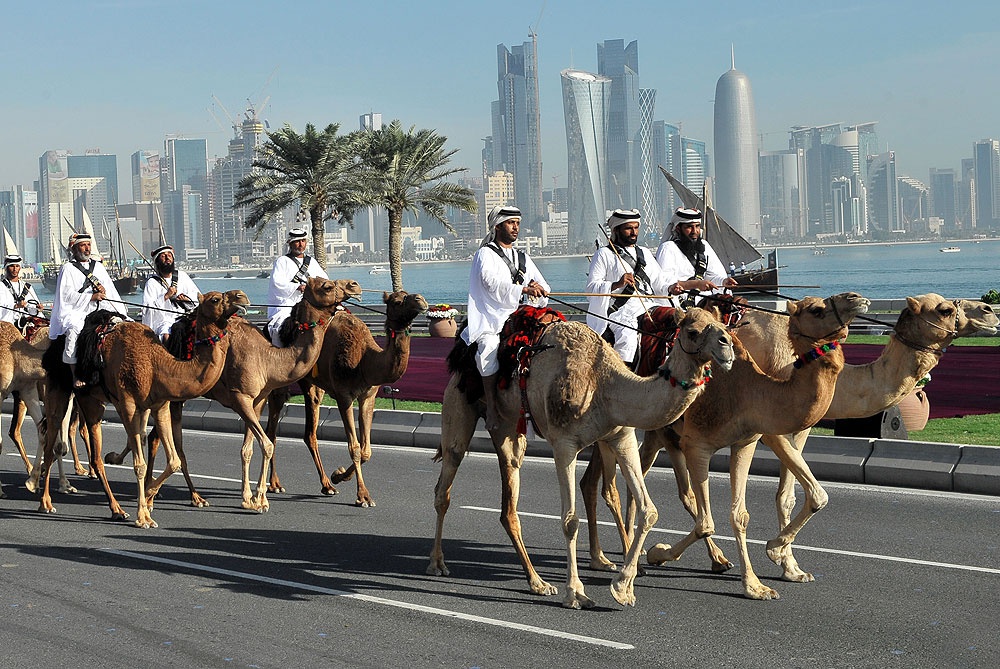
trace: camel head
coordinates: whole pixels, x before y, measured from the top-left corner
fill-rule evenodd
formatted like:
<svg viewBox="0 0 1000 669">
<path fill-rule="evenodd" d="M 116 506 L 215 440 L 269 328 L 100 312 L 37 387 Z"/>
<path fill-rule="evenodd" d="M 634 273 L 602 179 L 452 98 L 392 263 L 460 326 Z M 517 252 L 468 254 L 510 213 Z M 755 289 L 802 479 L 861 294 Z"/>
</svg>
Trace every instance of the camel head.
<svg viewBox="0 0 1000 669">
<path fill-rule="evenodd" d="M 906 298 L 907 305 L 900 314 L 894 327 L 894 336 L 902 343 L 912 348 L 940 353 L 958 336 L 959 322 L 963 314 L 954 301 L 948 300 L 937 294 L 929 294 Z"/>
<path fill-rule="evenodd" d="M 789 335 L 797 354 L 802 354 L 805 350 L 820 345 L 844 339 L 848 333 L 848 325 L 857 315 L 866 313 L 870 304 L 869 300 L 854 292 L 846 292 L 823 299 L 815 297 L 806 297 L 798 301 L 788 301 L 786 306 L 789 317 Z"/>
<path fill-rule="evenodd" d="M 194 313 L 197 320 L 203 323 L 212 323 L 221 328 L 225 328 L 230 318 L 250 304 L 250 300 L 242 290 L 231 290 L 224 294 L 217 291 L 211 291 L 202 295 Z"/>
<path fill-rule="evenodd" d="M 991 305 L 984 302 L 960 299 L 953 301 L 959 310 L 957 325 L 958 337 L 971 336 L 977 333 L 996 334 L 1000 321 L 995 309 Z"/>
<path fill-rule="evenodd" d="M 712 311 L 694 307 L 686 311 L 676 310 L 675 315 L 678 330 L 673 350 L 667 362 L 679 352 L 692 356 L 697 364 L 702 365 L 712 361 L 727 372 L 732 367 L 735 357 L 733 341 L 723 325 Z"/>
<path fill-rule="evenodd" d="M 386 305 L 386 330 L 401 331 L 409 327 L 417 316 L 428 309 L 428 303 L 422 295 L 416 293 L 410 294 L 405 291 L 398 291 L 391 293 L 383 292 L 383 301 Z"/>
<path fill-rule="evenodd" d="M 311 277 L 307 282 L 302 299 L 317 308 L 331 311 L 343 302 L 353 297 L 359 297 L 363 291 L 360 285 L 356 280 L 346 279 L 331 280 L 320 277 Z"/>
</svg>

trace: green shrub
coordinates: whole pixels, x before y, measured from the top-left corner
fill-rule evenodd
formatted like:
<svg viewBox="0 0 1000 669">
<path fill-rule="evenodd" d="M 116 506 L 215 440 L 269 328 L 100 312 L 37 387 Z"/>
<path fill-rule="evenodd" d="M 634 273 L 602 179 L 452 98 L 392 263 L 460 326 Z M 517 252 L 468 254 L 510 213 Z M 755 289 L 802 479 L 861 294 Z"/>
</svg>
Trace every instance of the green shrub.
<svg viewBox="0 0 1000 669">
<path fill-rule="evenodd" d="M 989 304 L 1000 304 L 1000 293 L 996 289 L 992 289 L 982 296 L 981 300 Z"/>
</svg>

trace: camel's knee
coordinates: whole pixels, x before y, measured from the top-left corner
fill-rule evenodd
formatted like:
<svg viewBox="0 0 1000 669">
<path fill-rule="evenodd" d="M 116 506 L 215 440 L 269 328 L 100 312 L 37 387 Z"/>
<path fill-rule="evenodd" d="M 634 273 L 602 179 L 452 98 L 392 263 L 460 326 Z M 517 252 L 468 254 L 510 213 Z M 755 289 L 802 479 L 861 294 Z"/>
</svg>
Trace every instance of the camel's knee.
<svg viewBox="0 0 1000 669">
<path fill-rule="evenodd" d="M 730 518 L 733 527 L 745 533 L 749 525 L 750 515 L 748 511 L 744 508 L 734 509 L 731 514 Z"/>
<path fill-rule="evenodd" d="M 829 497 L 825 491 L 821 486 L 817 486 L 816 489 L 811 497 L 811 507 L 813 512 L 817 512 L 827 506 L 829 501 Z"/>
<path fill-rule="evenodd" d="M 135 464 L 133 468 L 135 475 L 138 480 L 145 480 L 147 472 L 147 466 L 145 462 L 139 464 Z"/>
<path fill-rule="evenodd" d="M 175 456 L 169 459 L 167 466 L 171 474 L 181 471 L 182 467 L 182 463 L 179 457 L 175 455 Z"/>
<path fill-rule="evenodd" d="M 579 517 L 575 512 L 566 515 L 563 519 L 563 530 L 565 537 L 569 540 L 575 539 L 578 533 L 579 523 Z"/>
<path fill-rule="evenodd" d="M 652 503 L 650 503 L 642 510 L 643 516 L 643 532 L 649 532 L 658 520 L 658 511 Z"/>
<path fill-rule="evenodd" d="M 706 519 L 697 522 L 693 532 L 696 537 L 700 539 L 713 536 L 715 533 L 715 529 L 714 522 Z"/>
</svg>

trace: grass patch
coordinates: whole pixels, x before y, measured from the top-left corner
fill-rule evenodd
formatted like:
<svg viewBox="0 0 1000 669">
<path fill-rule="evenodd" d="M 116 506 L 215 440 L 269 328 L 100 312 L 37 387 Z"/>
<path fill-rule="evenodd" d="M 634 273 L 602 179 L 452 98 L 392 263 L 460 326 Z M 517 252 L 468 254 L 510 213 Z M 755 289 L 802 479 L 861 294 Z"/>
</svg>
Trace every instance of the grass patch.
<svg viewBox="0 0 1000 669">
<path fill-rule="evenodd" d="M 395 400 L 395 404 L 392 399 L 380 397 L 376 399 L 376 409 L 391 409 L 424 412 L 435 412 L 440 413 L 442 404 L 438 402 L 431 402 L 407 400 Z M 299 394 L 290 397 L 288 402 L 294 404 L 304 404 L 304 399 L 303 395 Z M 326 393 L 322 403 L 323 406 L 337 406 L 337 402 Z"/>
<path fill-rule="evenodd" d="M 924 429 L 909 433 L 909 439 L 915 441 L 977 445 L 1000 446 L 1000 414 L 987 414 L 967 416 L 955 418 L 941 418 L 929 420 Z M 821 435 L 834 435 L 834 430 L 826 428 L 813 428 L 810 434 Z"/>
<path fill-rule="evenodd" d="M 958 338 L 953 341 L 951 346 L 1000 346 L 1000 337 L 992 336 L 985 337 L 968 337 Z M 845 343 L 886 345 L 890 337 L 879 335 L 850 335 Z"/>
</svg>

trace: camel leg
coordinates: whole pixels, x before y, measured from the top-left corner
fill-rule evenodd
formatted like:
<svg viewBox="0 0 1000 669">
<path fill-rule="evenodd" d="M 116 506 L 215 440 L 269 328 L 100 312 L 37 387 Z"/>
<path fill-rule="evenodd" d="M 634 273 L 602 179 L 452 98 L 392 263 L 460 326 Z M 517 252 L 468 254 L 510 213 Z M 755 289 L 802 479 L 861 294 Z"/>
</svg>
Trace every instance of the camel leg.
<svg viewBox="0 0 1000 669">
<path fill-rule="evenodd" d="M 151 516 L 149 502 L 146 492 L 146 476 L 148 467 L 143 447 L 143 443 L 145 439 L 145 431 L 150 411 L 146 409 L 139 409 L 131 398 L 125 397 L 115 405 L 126 431 L 126 436 L 133 459 L 133 468 L 137 484 L 137 514 L 134 523 L 137 527 L 145 529 L 158 527 Z"/>
<path fill-rule="evenodd" d="M 26 468 L 26 473 L 31 474 L 33 466 L 26 452 L 21 435 L 21 428 L 26 412 L 26 408 L 24 403 L 21 399 L 19 391 L 12 391 L 12 398 L 13 404 L 11 422 L 8 433 L 19 453 Z M 43 449 L 39 448 L 39 455 Z M 36 456 L 36 462 L 39 460 Z"/>
<path fill-rule="evenodd" d="M 783 579 L 794 582 L 810 582 L 814 580 L 813 575 L 802 570 L 798 565 L 792 553 L 792 545 L 798 533 L 811 518 L 816 513 L 828 504 L 828 496 L 802 457 L 801 449 L 795 441 L 791 442 L 783 435 L 777 437 L 768 443 L 782 462 L 783 470 L 787 469 L 790 475 L 801 483 L 806 497 L 805 503 L 797 516 L 790 521 L 786 519 L 780 530 L 779 536 L 771 540 L 766 545 L 769 558 L 783 568 Z M 794 493 L 792 493 L 792 506 L 794 506 Z M 790 507 L 778 507 L 785 508 L 790 512 Z M 793 488 L 793 483 L 787 487 Z"/>
<path fill-rule="evenodd" d="M 750 467 L 756 444 L 756 438 L 752 442 L 731 446 L 730 471 L 732 503 L 730 519 L 740 556 L 742 571 L 742 580 L 745 596 L 750 599 L 763 600 L 780 599 L 777 591 L 762 584 L 753 569 L 747 548 L 746 535 L 750 517 L 746 504 L 746 485 Z"/>
<path fill-rule="evenodd" d="M 191 505 L 198 508 L 209 507 L 210 503 L 200 495 L 195 486 L 189 470 L 188 461 L 184 452 L 183 445 L 182 418 L 183 402 L 171 402 L 170 407 L 171 429 L 174 445 L 177 455 L 180 460 L 181 470 L 189 490 Z M 150 447 L 151 453 L 155 453 L 152 441 Z M 149 462 L 152 463 L 152 455 Z"/>
<path fill-rule="evenodd" d="M 45 424 L 36 389 L 31 388 L 21 393 L 20 402 L 21 409 L 19 413 L 23 416 L 25 412 L 30 415 L 37 428 L 39 448 L 36 457 L 36 464 L 41 461 L 43 454 Z M 78 491 L 70 482 L 65 472 L 62 454 L 57 452 L 56 462 L 59 474 L 59 492 L 65 494 L 74 494 Z"/>
<path fill-rule="evenodd" d="M 176 445 L 174 441 L 173 420 L 173 403 L 163 403 L 156 411 L 154 420 L 158 432 L 163 435 L 161 440 L 167 459 L 167 464 L 158 477 L 149 484 L 145 491 L 146 502 L 149 509 L 153 509 L 154 499 L 164 482 L 175 472 L 182 470 L 182 463 L 177 451 Z M 145 473 L 144 486 L 148 483 L 152 469 L 151 462 Z M 142 426 L 143 430 L 140 437 L 145 433 L 145 422 Z"/>
<path fill-rule="evenodd" d="M 103 436 L 101 425 L 105 409 L 105 405 L 102 399 L 89 396 L 77 396 L 77 412 L 78 418 L 87 431 L 90 457 L 97 479 L 101 482 L 104 489 L 113 520 L 127 520 L 130 516 L 122 507 L 113 494 L 109 483 L 101 454 L 103 445 Z"/>
<path fill-rule="evenodd" d="M 353 463 L 348 470 L 340 470 L 330 478 L 335 483 L 350 479 L 352 472 L 357 476 L 357 492 L 356 505 L 365 508 L 374 507 L 375 503 L 363 479 L 362 470 L 362 464 L 368 461 L 371 455 L 370 435 L 376 396 L 378 387 L 371 387 L 367 396 L 358 397 L 358 404 L 359 408 L 357 429 L 347 431 L 349 436 L 354 433 L 356 442 L 352 447 L 349 439 L 349 452 Z M 352 413 L 349 404 L 347 412 Z M 338 406 L 342 403 L 338 399 Z"/>
<path fill-rule="evenodd" d="M 691 444 L 685 444 L 686 439 L 682 438 L 681 449 L 686 457 L 687 466 L 686 471 L 689 478 L 688 486 L 694 494 L 695 502 L 695 523 L 692 531 L 673 546 L 666 544 L 656 544 L 647 551 L 647 561 L 651 564 L 658 565 L 668 561 L 677 561 L 688 547 L 698 540 L 713 535 L 715 531 L 709 498 L 709 464 L 712 453 L 695 447 Z"/>
<path fill-rule="evenodd" d="M 638 506 L 638 513 L 642 520 L 634 541 L 627 548 L 622 569 L 617 578 L 611 583 L 611 594 L 620 604 L 635 606 L 634 581 L 638 571 L 638 558 L 646 538 L 658 518 L 658 513 L 646 488 L 640 462 L 634 428 L 622 428 L 611 446 L 614 452 L 614 458 L 622 472 L 630 491 Z M 623 532 L 623 540 L 628 540 L 624 535 L 624 528 L 620 528 Z M 609 459 L 609 453 L 604 453 L 605 459 Z"/>
<path fill-rule="evenodd" d="M 265 428 L 265 432 L 272 443 L 276 444 L 277 434 L 277 428 L 281 414 L 289 396 L 286 386 L 272 391 L 267 398 L 268 418 Z M 280 482 L 276 469 L 276 460 L 277 448 L 271 460 L 268 493 L 282 493 L 287 492 Z M 307 400 L 306 405 L 308 414 L 309 404 Z M 307 414 L 307 429 L 309 423 Z"/>
<path fill-rule="evenodd" d="M 82 476 L 86 475 L 92 478 L 97 477 L 92 463 L 88 468 L 84 468 L 80 459 L 75 438 L 70 440 L 70 452 L 73 458 L 75 473 Z M 92 455 L 90 442 L 86 427 L 83 422 L 78 420 L 78 430 L 80 437 L 83 441 L 88 453 L 88 461 Z M 72 433 L 75 434 L 76 430 Z"/>
<path fill-rule="evenodd" d="M 434 542 L 426 572 L 430 576 L 448 576 L 450 573 L 444 561 L 442 544 L 444 519 L 450 506 L 452 485 L 474 434 L 478 416 L 462 395 L 455 387 L 455 381 L 453 377 L 446 388 L 442 406 L 441 446 L 433 459 L 441 461 L 441 468 L 435 488 L 435 501 L 436 521 Z"/>
<path fill-rule="evenodd" d="M 330 496 L 340 494 L 325 471 L 318 448 L 318 442 L 316 434 L 319 420 L 319 409 L 326 391 L 316 385 L 303 385 L 306 416 L 306 429 L 303 436 L 303 440 L 311 455 L 321 482 L 321 493 Z"/>
<path fill-rule="evenodd" d="M 46 401 L 46 413 L 49 427 L 46 431 L 42 462 L 35 467 L 26 483 L 26 487 L 33 492 L 40 492 L 39 511 L 46 513 L 56 513 L 57 509 L 52 505 L 49 483 L 49 475 L 56 451 L 63 448 L 68 435 L 70 416 L 74 407 L 74 394 L 59 391 L 47 393 Z"/>
<path fill-rule="evenodd" d="M 562 510 L 561 515 L 562 528 L 566 544 L 567 567 L 566 584 L 566 591 L 563 601 L 563 607 L 575 609 L 594 607 L 595 602 L 586 595 L 583 584 L 578 575 L 576 542 L 578 534 L 579 520 L 576 510 L 575 467 L 579 450 L 574 444 L 554 439 L 551 443 L 555 460 L 557 477 L 559 484 Z"/>
<path fill-rule="evenodd" d="M 597 520 L 597 508 L 598 488 L 601 482 L 604 463 L 600 447 L 595 447 L 580 483 L 587 520 L 590 556 L 590 569 L 606 571 L 617 571 L 617 566 L 606 557 L 601 548 Z M 607 478 L 604 478 L 605 484 L 605 492 L 607 492 Z"/>
<path fill-rule="evenodd" d="M 273 442 L 268 438 L 259 422 L 259 416 L 262 412 L 265 397 L 255 404 L 251 398 L 245 395 L 235 395 L 233 408 L 242 419 L 245 425 L 243 445 L 241 449 L 242 469 L 242 507 L 260 512 L 269 511 L 269 503 L 266 495 L 271 462 L 274 450 Z M 253 452 L 253 442 L 255 438 L 260 443 L 262 454 L 261 470 L 256 494 L 251 493 L 249 474 L 249 468 Z"/>
</svg>

